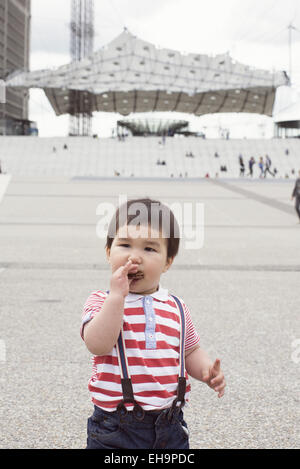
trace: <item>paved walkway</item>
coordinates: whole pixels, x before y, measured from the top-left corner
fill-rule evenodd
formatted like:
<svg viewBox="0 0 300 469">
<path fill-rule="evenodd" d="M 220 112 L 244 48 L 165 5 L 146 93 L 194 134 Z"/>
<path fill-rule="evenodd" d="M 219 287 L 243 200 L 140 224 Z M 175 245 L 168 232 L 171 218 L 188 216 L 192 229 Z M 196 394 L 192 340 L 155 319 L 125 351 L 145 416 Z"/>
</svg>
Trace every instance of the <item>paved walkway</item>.
<svg viewBox="0 0 300 469">
<path fill-rule="evenodd" d="M 227 392 L 221 400 L 204 384 L 192 380 L 192 400 L 185 412 L 190 430 L 192 448 L 295 448 L 299 446 L 299 383 L 300 349 L 299 306 L 300 227 L 290 199 L 293 183 L 256 181 L 246 182 L 219 180 L 217 184 L 206 180 L 189 183 L 185 181 L 156 182 L 150 181 L 121 181 L 12 178 L 0 207 L 0 310 L 1 318 L 0 341 L 0 396 L 1 448 L 84 448 L 86 435 L 86 419 L 92 410 L 87 385 L 91 370 L 90 356 L 80 338 L 79 331 L 82 305 L 91 291 L 108 286 L 108 271 L 104 254 L 104 240 L 96 237 L 96 227 L 99 220 L 96 210 L 101 202 L 117 203 L 119 194 L 131 196 L 149 195 L 169 203 L 202 203 L 204 208 L 204 243 L 202 248 L 186 249 L 186 240 L 182 240 L 180 253 L 173 267 L 162 279 L 162 285 L 184 298 L 190 308 L 204 347 L 214 359 L 219 356 L 228 382 Z"/>
</svg>

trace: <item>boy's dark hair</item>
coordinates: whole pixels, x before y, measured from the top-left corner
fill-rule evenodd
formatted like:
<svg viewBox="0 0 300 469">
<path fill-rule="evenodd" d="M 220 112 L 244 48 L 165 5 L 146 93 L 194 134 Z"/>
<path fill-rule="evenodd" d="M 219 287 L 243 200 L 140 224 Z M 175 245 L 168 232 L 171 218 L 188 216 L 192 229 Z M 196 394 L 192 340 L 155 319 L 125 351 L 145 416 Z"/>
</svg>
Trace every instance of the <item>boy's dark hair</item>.
<svg viewBox="0 0 300 469">
<path fill-rule="evenodd" d="M 180 234 L 178 223 L 171 209 L 160 202 L 149 198 L 141 198 L 129 200 L 119 207 L 117 209 L 109 225 L 106 243 L 106 248 L 110 248 L 115 237 L 120 227 L 126 225 L 141 226 L 139 225 L 150 226 L 160 232 L 167 240 L 167 256 L 168 258 L 176 256 L 179 250 Z"/>
</svg>

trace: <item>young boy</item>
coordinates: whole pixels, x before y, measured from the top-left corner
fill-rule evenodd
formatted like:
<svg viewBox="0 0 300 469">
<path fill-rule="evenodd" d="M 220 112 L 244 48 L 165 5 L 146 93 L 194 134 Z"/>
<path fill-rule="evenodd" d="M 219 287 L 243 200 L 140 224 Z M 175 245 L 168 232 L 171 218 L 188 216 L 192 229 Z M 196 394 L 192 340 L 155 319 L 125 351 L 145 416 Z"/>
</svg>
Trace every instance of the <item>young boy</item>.
<svg viewBox="0 0 300 469">
<path fill-rule="evenodd" d="M 190 387 L 188 375 L 206 383 L 217 392 L 219 397 L 224 396 L 225 382 L 218 358 L 213 364 L 199 344 L 199 337 L 192 322 L 188 308 L 182 300 L 170 294 L 160 286 L 160 276 L 170 268 L 179 248 L 179 227 L 172 211 L 166 206 L 150 199 L 138 199 L 129 201 L 117 209 L 109 227 L 106 246 L 106 255 L 112 271 L 109 291 L 100 290 L 91 294 L 84 307 L 81 334 L 89 351 L 93 354 L 93 374 L 88 384 L 94 406 L 94 413 L 88 420 L 88 430 L 87 449 L 148 449 L 152 448 L 189 449 L 187 425 L 183 419 L 182 407 L 189 398 Z"/>
</svg>

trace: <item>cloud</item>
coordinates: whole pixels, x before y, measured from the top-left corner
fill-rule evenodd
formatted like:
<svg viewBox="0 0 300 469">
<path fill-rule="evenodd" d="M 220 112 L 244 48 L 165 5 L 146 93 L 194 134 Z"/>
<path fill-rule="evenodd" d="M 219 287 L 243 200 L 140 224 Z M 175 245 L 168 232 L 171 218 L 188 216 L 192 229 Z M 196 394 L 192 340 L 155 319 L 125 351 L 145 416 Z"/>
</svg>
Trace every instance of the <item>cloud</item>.
<svg viewBox="0 0 300 469">
<path fill-rule="evenodd" d="M 51 52 L 46 53 L 38 51 L 31 54 L 30 59 L 30 70 L 37 70 L 55 68 L 70 62 L 70 57 L 68 54 Z"/>
<path fill-rule="evenodd" d="M 270 45 L 287 46 L 288 42 L 288 25 L 292 20 L 297 28 L 299 0 L 285 0 L 283 5 L 283 0 L 242 0 L 225 0 L 212 0 L 208 2 L 203 0 L 138 0 L 103 0 L 94 2 L 95 8 L 95 36 L 94 40 L 95 51 L 119 35 L 125 25 L 134 34 L 157 45 L 188 52 L 199 52 L 211 54 L 221 53 L 235 48 L 252 44 L 260 47 L 257 56 L 263 55 L 263 48 Z M 32 36 L 31 45 L 32 53 L 38 52 L 70 55 L 70 31 L 71 1 L 49 0 L 32 0 Z M 300 19 L 299 21 L 299 31 L 293 31 L 293 44 L 300 43 Z M 247 63 L 247 54 L 243 62 Z"/>
<path fill-rule="evenodd" d="M 63 54 L 69 54 L 70 46 L 70 1 L 51 0 L 51 3 L 47 0 L 33 0 L 31 4 L 31 13 L 32 17 L 31 22 L 31 52 L 33 53 L 37 52 Z"/>
<path fill-rule="evenodd" d="M 31 49 L 32 53 L 38 52 L 62 54 L 70 54 L 70 44 L 71 0 L 50 0 L 32 0 L 32 22 Z M 96 49 L 107 43 L 121 32 L 125 26 L 142 22 L 158 16 L 162 6 L 161 0 L 152 0 L 151 2 L 140 0 L 104 0 L 94 2 L 94 18 L 95 36 L 94 40 Z M 175 2 L 172 0 L 164 0 L 163 4 L 165 8 Z"/>
</svg>

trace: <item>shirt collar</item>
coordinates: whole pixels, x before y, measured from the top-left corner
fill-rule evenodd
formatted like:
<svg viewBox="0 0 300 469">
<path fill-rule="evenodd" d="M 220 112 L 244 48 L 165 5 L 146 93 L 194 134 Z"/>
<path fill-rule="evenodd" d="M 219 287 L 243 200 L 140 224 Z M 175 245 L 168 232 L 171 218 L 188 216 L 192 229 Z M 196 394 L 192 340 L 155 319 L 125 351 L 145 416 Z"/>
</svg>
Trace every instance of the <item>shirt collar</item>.
<svg viewBox="0 0 300 469">
<path fill-rule="evenodd" d="M 155 299 L 164 302 L 168 301 L 168 290 L 163 288 L 159 285 L 159 289 L 156 291 L 148 295 L 145 295 L 133 293 L 129 293 L 125 298 L 125 304 L 128 303 L 132 303 L 141 299 L 145 297 L 146 296 L 151 296 Z"/>
</svg>

